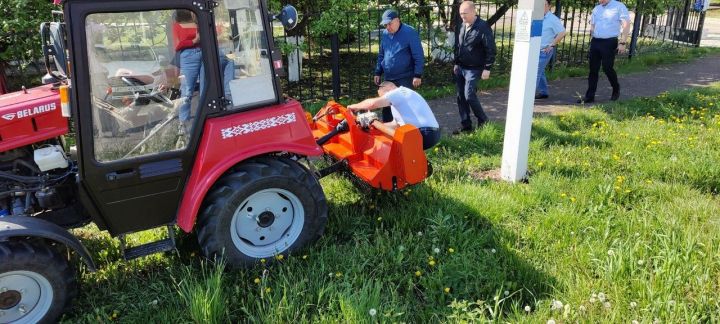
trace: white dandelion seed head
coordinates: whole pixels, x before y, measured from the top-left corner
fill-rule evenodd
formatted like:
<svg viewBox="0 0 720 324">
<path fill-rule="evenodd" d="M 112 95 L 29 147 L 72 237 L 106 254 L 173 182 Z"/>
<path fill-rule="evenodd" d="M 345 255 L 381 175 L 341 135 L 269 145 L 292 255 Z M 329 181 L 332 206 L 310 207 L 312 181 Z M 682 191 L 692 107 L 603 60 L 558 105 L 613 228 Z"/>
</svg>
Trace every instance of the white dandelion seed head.
<svg viewBox="0 0 720 324">
<path fill-rule="evenodd" d="M 597 295 L 598 299 L 602 302 L 605 302 L 606 301 L 606 297 L 604 293 L 603 294 L 602 292 Z"/>
<path fill-rule="evenodd" d="M 638 324 L 640 323 L 636 320 L 634 320 L 630 323 L 633 324 Z"/>
<path fill-rule="evenodd" d="M 635 308 L 637 307 L 637 303 L 634 301 L 630 303 L 630 308 Z"/>
<path fill-rule="evenodd" d="M 639 237 L 640 235 L 639 231 L 638 233 L 637 231 L 634 235 L 636 236 L 634 237 Z"/>
<path fill-rule="evenodd" d="M 605 302 L 603 305 L 604 308 L 609 309 L 611 308 L 611 303 L 609 302 Z"/>
<path fill-rule="evenodd" d="M 436 247 L 434 249 L 433 247 L 433 252 L 436 254 L 440 253 L 440 249 Z"/>
<path fill-rule="evenodd" d="M 596 297 L 590 297 L 590 300 L 589 298 L 590 303 L 596 303 L 597 301 Z"/>
<path fill-rule="evenodd" d="M 529 312 L 528 313 L 531 311 L 531 307 L 528 305 L 527 304 L 524 308 L 525 312 Z"/>
<path fill-rule="evenodd" d="M 491 249 L 491 253 L 495 254 L 497 252 L 496 249 L 492 248 L 494 249 Z"/>
<path fill-rule="evenodd" d="M 642 260 L 638 260 L 637 263 L 637 264 L 641 266 L 644 265 L 644 260 L 640 259 Z"/>
<path fill-rule="evenodd" d="M 554 319 L 550 319 L 545 323 L 548 324 L 556 324 L 555 320 Z"/>
<path fill-rule="evenodd" d="M 509 291 L 505 290 L 507 291 L 504 291 L 504 296 L 508 296 L 509 295 Z"/>
<path fill-rule="evenodd" d="M 499 296 L 494 296 L 493 299 L 494 301 L 498 301 L 499 300 Z"/>
<path fill-rule="evenodd" d="M 374 317 L 375 316 L 377 315 L 377 310 L 373 308 L 369 310 L 369 315 Z"/>
<path fill-rule="evenodd" d="M 653 322 L 653 324 L 660 324 L 661 323 L 659 319 L 657 318 L 655 318 Z"/>
<path fill-rule="evenodd" d="M 580 305 L 582 306 L 579 306 L 579 310 L 580 312 L 584 312 L 586 311 L 586 307 L 584 305 Z"/>
<path fill-rule="evenodd" d="M 610 256 L 614 256 L 615 254 L 614 250 L 610 249 L 607 251 L 607 254 Z"/>
<path fill-rule="evenodd" d="M 417 231 L 417 236 L 422 236 L 423 234 L 420 230 L 418 233 Z"/>
<path fill-rule="evenodd" d="M 558 300 L 553 300 L 551 306 L 551 310 L 559 310 L 563 309 L 563 305 L 564 306 L 562 302 Z"/>
<path fill-rule="evenodd" d="M 333 277 L 334 275 L 333 271 L 332 273 L 331 271 L 329 274 L 329 277 Z"/>
<path fill-rule="evenodd" d="M 574 230 L 573 232 L 572 230 L 570 233 L 571 236 L 574 236 L 575 234 Z"/>
</svg>

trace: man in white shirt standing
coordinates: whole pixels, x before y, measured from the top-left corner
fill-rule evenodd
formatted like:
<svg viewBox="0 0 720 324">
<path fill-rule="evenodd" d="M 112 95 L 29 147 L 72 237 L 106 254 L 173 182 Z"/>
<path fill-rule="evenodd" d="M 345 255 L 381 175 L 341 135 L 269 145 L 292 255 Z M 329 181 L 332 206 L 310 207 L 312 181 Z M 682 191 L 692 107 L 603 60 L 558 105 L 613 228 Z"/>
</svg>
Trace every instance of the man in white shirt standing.
<svg viewBox="0 0 720 324">
<path fill-rule="evenodd" d="M 561 20 L 554 14 L 550 11 L 551 5 L 550 0 L 545 0 L 543 25 L 541 39 L 541 46 L 536 86 L 536 94 L 535 99 L 545 99 L 549 97 L 547 79 L 545 73 L 545 68 L 556 52 L 556 47 L 562 40 L 565 36 L 566 32 Z"/>
<path fill-rule="evenodd" d="M 412 125 L 418 128 L 423 138 L 423 150 L 427 150 L 438 143 L 440 139 L 440 132 L 439 125 L 431 109 L 425 99 L 413 90 L 403 86 L 397 87 L 393 82 L 385 81 L 379 85 L 378 93 L 379 97 L 367 99 L 361 102 L 347 106 L 347 108 L 356 111 L 377 109 L 390 106 L 393 117 L 393 121 L 385 123 L 376 120 L 371 123 L 372 126 L 389 136 L 394 136 L 395 129 L 403 125 L 408 124 Z"/>
<path fill-rule="evenodd" d="M 616 101 L 619 97 L 620 87 L 614 67 L 615 53 L 624 53 L 626 49 L 626 40 L 630 23 L 630 17 L 626 6 L 622 3 L 615 0 L 599 0 L 599 4 L 593 9 L 590 20 L 590 29 L 592 37 L 589 53 L 589 67 L 588 88 L 584 98 L 578 100 L 578 103 L 589 103 L 594 101 L 599 75 L 599 70 L 601 65 L 613 89 L 611 100 Z"/>
</svg>

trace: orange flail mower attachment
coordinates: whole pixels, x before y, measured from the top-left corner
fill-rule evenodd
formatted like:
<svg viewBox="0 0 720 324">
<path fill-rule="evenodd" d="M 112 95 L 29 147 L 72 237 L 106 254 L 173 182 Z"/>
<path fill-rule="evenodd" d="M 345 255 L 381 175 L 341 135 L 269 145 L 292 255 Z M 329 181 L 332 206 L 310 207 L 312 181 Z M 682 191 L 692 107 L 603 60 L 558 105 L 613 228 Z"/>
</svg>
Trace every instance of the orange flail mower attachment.
<svg viewBox="0 0 720 324">
<path fill-rule="evenodd" d="M 332 132 L 344 118 L 347 122 L 349 128 L 347 132 L 341 133 L 333 137 L 322 145 L 325 154 L 329 155 L 337 161 L 345 160 L 351 172 L 361 180 L 375 188 L 389 191 L 402 189 L 407 186 L 419 183 L 427 177 L 428 169 L 428 163 L 422 147 L 422 136 L 418 129 L 411 125 L 404 125 L 396 129 L 393 138 L 372 127 L 366 130 L 361 128 L 356 122 L 353 114 L 350 110 L 334 101 L 330 101 L 318 112 L 311 123 L 314 138 L 318 139 Z"/>
</svg>

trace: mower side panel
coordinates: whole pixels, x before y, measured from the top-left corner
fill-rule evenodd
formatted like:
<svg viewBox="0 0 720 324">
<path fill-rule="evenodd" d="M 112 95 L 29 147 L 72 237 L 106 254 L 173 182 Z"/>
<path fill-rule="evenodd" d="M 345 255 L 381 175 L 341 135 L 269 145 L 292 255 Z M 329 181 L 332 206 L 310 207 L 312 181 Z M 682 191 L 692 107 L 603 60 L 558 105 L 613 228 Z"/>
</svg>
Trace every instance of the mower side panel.
<svg viewBox="0 0 720 324">
<path fill-rule="evenodd" d="M 62 227 L 42 219 L 26 216 L 8 216 L 4 217 L 0 217 L 0 242 L 16 237 L 24 238 L 29 237 L 34 237 L 46 239 L 65 245 L 77 253 L 85 263 L 89 271 L 96 271 L 96 267 L 93 260 L 85 246 L 74 236 Z"/>
<path fill-rule="evenodd" d="M 324 152 L 315 142 L 301 105 L 297 101 L 291 100 L 286 103 L 226 116 L 208 119 L 205 123 L 203 134 L 190 177 L 185 188 L 177 216 L 177 225 L 188 233 L 193 229 L 199 209 L 208 191 L 223 174 L 239 163 L 253 157 L 278 152 L 288 152 L 305 156 L 319 156 Z"/>
</svg>

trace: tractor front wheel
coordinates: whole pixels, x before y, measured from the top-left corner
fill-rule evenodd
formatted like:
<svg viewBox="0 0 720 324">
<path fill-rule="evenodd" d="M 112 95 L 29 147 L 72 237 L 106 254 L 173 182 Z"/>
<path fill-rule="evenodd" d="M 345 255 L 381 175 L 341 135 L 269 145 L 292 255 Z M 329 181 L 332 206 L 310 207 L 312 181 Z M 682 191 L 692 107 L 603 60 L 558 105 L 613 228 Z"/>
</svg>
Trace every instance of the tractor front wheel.
<svg viewBox="0 0 720 324">
<path fill-rule="evenodd" d="M 262 157 L 245 162 L 220 179 L 205 201 L 203 210 L 198 219 L 198 240 L 206 257 L 213 259 L 222 255 L 231 267 L 249 266 L 261 259 L 266 259 L 297 251 L 316 240 L 321 236 L 327 221 L 327 205 L 323 191 L 317 179 L 305 168 L 295 161 L 282 157 Z"/>
<path fill-rule="evenodd" d="M 14 241 L 0 243 L 0 323 L 53 323 L 70 304 L 77 293 L 77 281 L 75 272 L 63 255 L 43 242 Z"/>
</svg>

